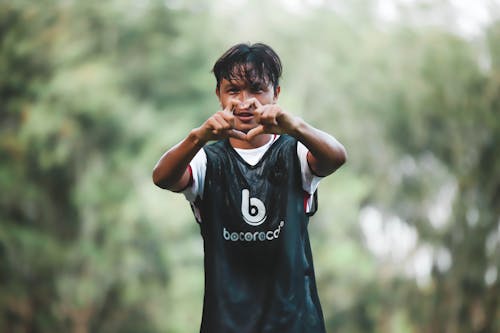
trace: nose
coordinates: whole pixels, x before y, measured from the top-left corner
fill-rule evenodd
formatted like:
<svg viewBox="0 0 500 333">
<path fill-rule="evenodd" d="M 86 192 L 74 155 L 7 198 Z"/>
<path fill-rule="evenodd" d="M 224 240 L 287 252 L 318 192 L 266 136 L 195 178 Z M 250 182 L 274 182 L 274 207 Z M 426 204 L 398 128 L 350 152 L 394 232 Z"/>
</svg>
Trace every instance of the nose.
<svg viewBox="0 0 500 333">
<path fill-rule="evenodd" d="M 248 91 L 244 90 L 242 92 L 243 101 L 242 99 L 243 102 L 252 97 L 250 93 Z"/>
<path fill-rule="evenodd" d="M 247 109 L 250 108 L 250 105 L 244 106 L 244 102 L 251 98 L 255 97 L 254 96 L 251 92 L 244 90 L 243 90 L 238 97 L 238 98 L 241 102 L 239 108 L 243 109 Z"/>
</svg>

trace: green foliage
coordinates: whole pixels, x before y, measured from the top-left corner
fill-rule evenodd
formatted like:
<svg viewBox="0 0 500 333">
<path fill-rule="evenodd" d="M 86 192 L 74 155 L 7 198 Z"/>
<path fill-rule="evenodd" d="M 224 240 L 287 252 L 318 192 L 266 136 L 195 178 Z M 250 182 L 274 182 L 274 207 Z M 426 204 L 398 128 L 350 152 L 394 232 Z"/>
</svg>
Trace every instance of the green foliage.
<svg viewBox="0 0 500 333">
<path fill-rule="evenodd" d="M 305 5 L 298 11 L 279 1 L 232 2 L 170 1 L 0 1 L 0 189 L 0 332 L 191 332 L 198 331 L 203 293 L 203 247 L 199 230 L 183 197 L 159 190 L 151 183 L 150 171 L 161 154 L 218 109 L 210 68 L 220 53 L 235 42 L 268 42 L 281 56 L 285 67 L 279 104 L 343 141 L 349 153 L 349 163 L 320 185 L 320 209 L 310 225 L 318 286 L 329 331 L 342 332 L 491 332 L 500 331 L 499 289 L 500 251 L 500 160 L 497 147 L 500 140 L 500 22 L 492 21 L 476 38 L 467 38 L 443 28 L 412 24 L 411 14 L 434 10 L 432 1 L 426 6 L 402 8 L 409 20 L 391 24 L 381 22 L 374 13 L 375 1 L 361 0 L 334 9 L 327 4 Z"/>
</svg>

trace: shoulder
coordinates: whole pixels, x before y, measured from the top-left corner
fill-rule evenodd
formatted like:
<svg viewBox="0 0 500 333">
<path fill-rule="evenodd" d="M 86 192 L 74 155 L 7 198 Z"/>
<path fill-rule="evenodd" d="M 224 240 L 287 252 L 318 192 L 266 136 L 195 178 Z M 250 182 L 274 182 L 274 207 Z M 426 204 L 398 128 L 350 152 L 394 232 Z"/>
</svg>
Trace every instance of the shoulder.
<svg viewBox="0 0 500 333">
<path fill-rule="evenodd" d="M 280 140 L 285 144 L 297 144 L 298 140 L 294 137 L 290 135 L 286 134 L 281 134 L 279 140 Z"/>
<path fill-rule="evenodd" d="M 277 147 L 281 149 L 294 149 L 297 147 L 298 141 L 295 137 L 285 134 L 283 134 L 274 142 L 272 146 Z"/>
<path fill-rule="evenodd" d="M 203 147 L 206 157 L 206 168 L 208 173 L 210 173 L 209 170 L 216 170 L 223 171 L 220 169 L 224 169 L 234 162 L 236 153 L 233 154 L 231 150 L 232 150 L 228 140 L 226 139 L 211 143 Z"/>
<path fill-rule="evenodd" d="M 296 158 L 292 158 L 295 160 L 300 156 L 298 156 L 298 152 L 297 150 L 300 143 L 295 137 L 285 134 L 286 135 L 281 135 L 279 139 L 276 143 L 279 148 L 277 149 L 281 151 L 286 155 L 289 156 L 295 155 Z"/>
<path fill-rule="evenodd" d="M 228 139 L 224 140 L 221 140 L 204 146 L 203 149 L 207 155 L 211 155 L 213 154 L 217 155 L 219 153 L 223 151 L 227 151 L 228 146 L 227 140 Z"/>
</svg>

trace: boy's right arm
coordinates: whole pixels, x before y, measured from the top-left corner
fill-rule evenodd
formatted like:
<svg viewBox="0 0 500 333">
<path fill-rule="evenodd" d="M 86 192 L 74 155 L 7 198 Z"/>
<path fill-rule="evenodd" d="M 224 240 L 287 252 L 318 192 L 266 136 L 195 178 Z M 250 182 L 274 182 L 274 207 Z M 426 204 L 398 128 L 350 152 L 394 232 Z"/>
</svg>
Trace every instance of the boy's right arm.
<svg viewBox="0 0 500 333">
<path fill-rule="evenodd" d="M 188 169 L 189 163 L 206 142 L 201 138 L 197 132 L 200 129 L 193 129 L 186 138 L 163 154 L 155 166 L 152 175 L 154 184 L 161 188 L 173 191 L 180 191 L 187 187 L 190 181 L 191 176 Z"/>
<path fill-rule="evenodd" d="M 227 106 L 223 111 L 219 111 L 206 120 L 203 125 L 195 129 L 191 130 L 187 137 L 179 143 L 167 151 L 160 159 L 154 168 L 152 176 L 154 184 L 162 188 L 177 192 L 186 188 L 191 180 L 191 176 L 187 166 L 196 154 L 208 141 L 223 139 L 227 137 L 245 138 L 245 134 L 233 129 L 234 123 L 234 117 L 231 111 L 232 105 L 240 101 L 234 101 Z"/>
</svg>

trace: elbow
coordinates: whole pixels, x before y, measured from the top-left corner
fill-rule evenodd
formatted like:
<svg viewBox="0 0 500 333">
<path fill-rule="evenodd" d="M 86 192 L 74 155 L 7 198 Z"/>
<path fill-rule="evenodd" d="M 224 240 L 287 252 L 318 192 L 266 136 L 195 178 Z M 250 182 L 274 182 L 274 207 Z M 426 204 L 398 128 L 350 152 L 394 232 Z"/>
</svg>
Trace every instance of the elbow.
<svg viewBox="0 0 500 333">
<path fill-rule="evenodd" d="M 331 161 L 329 167 L 325 170 L 324 174 L 328 175 L 334 172 L 347 162 L 347 154 L 345 148 L 341 145 L 335 152 L 331 158 Z"/>
<path fill-rule="evenodd" d="M 311 169 L 314 174 L 320 177 L 325 177 L 333 173 L 343 165 L 347 162 L 347 154 L 345 149 L 341 144 L 330 151 L 328 155 L 327 154 L 323 160 L 317 158 L 309 152 L 310 160 L 308 157 L 308 162 Z"/>
<path fill-rule="evenodd" d="M 347 153 L 344 147 L 342 146 L 341 146 L 337 155 L 337 163 L 338 167 L 342 166 L 343 165 L 347 162 Z"/>
<path fill-rule="evenodd" d="M 160 168 L 157 166 L 155 166 L 152 173 L 152 180 L 154 184 L 160 188 L 164 189 L 168 189 L 168 181 L 164 175 L 162 175 Z"/>
<path fill-rule="evenodd" d="M 155 166 L 152 173 L 152 180 L 155 185 L 162 189 L 168 190 L 170 191 L 177 192 L 184 187 L 182 181 L 182 175 L 177 175 L 171 170 L 166 170 L 159 167 Z"/>
</svg>

